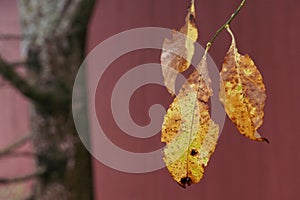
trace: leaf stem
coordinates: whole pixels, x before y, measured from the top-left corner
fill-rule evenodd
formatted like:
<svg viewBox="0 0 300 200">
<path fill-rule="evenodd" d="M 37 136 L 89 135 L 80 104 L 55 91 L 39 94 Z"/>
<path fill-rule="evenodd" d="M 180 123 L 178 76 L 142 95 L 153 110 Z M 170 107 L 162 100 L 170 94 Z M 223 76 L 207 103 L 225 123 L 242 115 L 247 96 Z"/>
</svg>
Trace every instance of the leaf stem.
<svg viewBox="0 0 300 200">
<path fill-rule="evenodd" d="M 0 149 L 0 157 L 6 154 L 8 154 L 12 152 L 14 150 L 20 147 L 33 138 L 35 134 L 34 133 L 30 133 L 18 140 L 14 143 L 3 149 Z"/>
<path fill-rule="evenodd" d="M 229 26 L 232 21 L 237 15 L 239 13 L 241 9 L 244 5 L 246 1 L 247 0 L 242 0 L 242 1 L 239 6 L 236 10 L 226 22 L 226 23 L 221 26 L 217 31 L 215 34 L 207 44 L 206 46 L 207 52 L 211 46 L 220 33 Z"/>
</svg>

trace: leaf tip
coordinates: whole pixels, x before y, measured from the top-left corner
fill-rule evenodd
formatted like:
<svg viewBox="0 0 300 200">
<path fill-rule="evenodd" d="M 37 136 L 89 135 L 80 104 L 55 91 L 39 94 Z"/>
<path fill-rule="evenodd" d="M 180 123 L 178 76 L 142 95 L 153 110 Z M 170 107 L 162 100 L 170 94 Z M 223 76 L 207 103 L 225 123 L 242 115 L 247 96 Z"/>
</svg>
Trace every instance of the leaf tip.
<svg viewBox="0 0 300 200">
<path fill-rule="evenodd" d="M 192 179 L 187 176 L 188 177 L 181 178 L 180 183 L 179 181 L 179 185 L 185 189 L 187 184 L 189 186 L 193 183 Z"/>
<path fill-rule="evenodd" d="M 270 144 L 270 141 L 266 138 L 261 138 L 263 142 L 265 142 L 269 144 Z"/>
<path fill-rule="evenodd" d="M 270 143 L 268 139 L 263 137 L 261 137 L 261 136 L 256 130 L 255 135 L 258 140 L 258 141 L 265 142 L 269 144 Z"/>
</svg>

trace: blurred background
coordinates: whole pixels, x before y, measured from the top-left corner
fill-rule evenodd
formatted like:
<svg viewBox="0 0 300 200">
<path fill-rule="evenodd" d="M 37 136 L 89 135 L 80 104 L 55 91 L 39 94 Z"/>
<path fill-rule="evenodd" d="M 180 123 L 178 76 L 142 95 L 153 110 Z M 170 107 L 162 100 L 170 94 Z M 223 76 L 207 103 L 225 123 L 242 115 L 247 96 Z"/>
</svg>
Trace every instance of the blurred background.
<svg viewBox="0 0 300 200">
<path fill-rule="evenodd" d="M 299 102 L 300 98 L 298 76 L 300 70 L 297 59 L 300 55 L 299 40 L 300 2 L 295 0 L 268 0 L 262 1 L 256 0 L 248 1 L 231 25 L 235 34 L 239 51 L 252 57 L 263 76 L 267 91 L 264 123 L 258 131 L 269 140 L 270 144 L 251 141 L 240 135 L 234 125 L 227 119 L 216 149 L 200 183 L 184 190 L 173 181 L 166 168 L 149 173 L 137 174 L 121 172 L 110 168 L 89 156 L 78 140 L 72 124 L 69 97 L 76 72 L 85 55 L 92 51 L 98 44 L 113 35 L 133 28 L 146 27 L 161 27 L 178 30 L 183 24 L 189 1 L 155 0 L 109 0 L 85 1 L 82 5 L 76 1 L 31 1 L 0 0 L 0 70 L 2 77 L 0 81 L 0 200 L 47 199 L 80 199 L 113 200 L 118 199 L 131 200 L 200 199 L 204 200 L 235 199 L 279 200 L 283 199 L 294 200 L 300 199 L 300 167 L 298 114 L 300 110 Z M 105 72 L 98 85 L 96 96 L 96 110 L 99 121 L 108 134 L 108 138 L 119 147 L 134 152 L 148 152 L 161 148 L 160 133 L 148 139 L 139 139 L 126 135 L 116 124 L 109 109 L 113 87 L 123 74 L 137 65 L 148 63 L 159 63 L 160 50 L 146 49 L 127 53 L 113 62 Z M 237 0 L 226 1 L 222 0 L 196 0 L 196 22 L 199 29 L 199 43 L 204 46 L 218 29 L 230 16 L 241 2 Z M 164 87 L 152 84 L 141 87 L 132 96 L 129 107 L 133 120 L 142 127 L 150 122 L 148 111 L 151 105 L 158 103 L 166 108 L 173 100 Z M 222 32 L 209 51 L 219 70 L 231 41 L 227 32 Z M 11 76 L 7 66 L 28 82 L 28 88 L 38 86 L 35 93 L 25 89 Z M 39 64 L 34 63 L 30 58 L 35 52 Z M 44 143 L 45 138 L 55 138 L 52 144 Z M 73 66 L 69 71 L 64 69 L 67 63 Z M 51 15 L 58 10 L 66 15 Z M 56 29 L 46 29 L 57 22 Z M 65 98 L 49 98 L 48 94 Z M 9 146 L 14 150 L 4 154 Z M 57 141 L 64 141 L 56 147 Z M 79 31 L 75 27 L 82 27 Z"/>
</svg>

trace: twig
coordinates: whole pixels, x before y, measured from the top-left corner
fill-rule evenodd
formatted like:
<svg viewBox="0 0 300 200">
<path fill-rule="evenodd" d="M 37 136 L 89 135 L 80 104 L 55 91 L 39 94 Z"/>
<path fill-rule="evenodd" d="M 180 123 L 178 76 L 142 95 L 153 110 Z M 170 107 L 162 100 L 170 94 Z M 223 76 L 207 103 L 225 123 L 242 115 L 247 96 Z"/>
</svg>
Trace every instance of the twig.
<svg viewBox="0 0 300 200">
<path fill-rule="evenodd" d="M 29 64 L 25 61 L 20 61 L 18 62 L 10 62 L 9 65 L 13 67 L 17 67 L 20 66 Z"/>
<path fill-rule="evenodd" d="M 10 66 L 15 68 L 23 66 L 28 64 L 28 63 L 24 61 L 20 61 L 18 62 L 13 62 L 9 63 Z M 0 82 L 0 87 L 8 86 L 9 85 L 7 81 L 4 80 Z"/>
<path fill-rule="evenodd" d="M 61 92 L 58 96 L 56 91 L 47 91 L 47 92 L 42 90 L 37 86 L 28 83 L 28 81 L 19 75 L 13 68 L 14 67 L 0 58 L 0 74 L 25 96 L 33 101 L 37 105 L 50 110 L 53 108 L 61 108 L 61 106 L 69 105 L 70 101 L 70 95 L 66 94 L 61 94 Z M 56 93 L 53 94 L 53 92 L 56 92 Z"/>
<path fill-rule="evenodd" d="M 0 160 L 2 156 L 7 157 L 25 157 L 32 158 L 36 158 L 37 154 L 33 152 L 29 152 L 23 151 L 22 152 L 16 151 L 11 151 L 6 154 L 4 154 L 0 155 Z"/>
<path fill-rule="evenodd" d="M 13 68 L 10 64 L 5 62 L 0 58 L 0 74 L 14 86 L 23 94 L 27 97 L 30 98 L 34 98 L 39 95 L 38 94 L 39 92 L 32 86 L 30 86 L 28 82 L 24 79 L 17 73 L 15 72 Z"/>
<path fill-rule="evenodd" d="M 237 15 L 240 11 L 241 9 L 244 5 L 246 1 L 247 0 L 242 0 L 242 1 L 239 6 L 236 10 L 226 22 L 224 25 L 219 28 L 215 34 L 207 44 L 206 47 L 208 51 L 209 49 L 213 43 L 214 41 L 222 31 L 228 27 L 232 21 Z"/>
<path fill-rule="evenodd" d="M 23 40 L 30 39 L 32 36 L 27 35 L 13 34 L 0 34 L 0 40 Z"/>
<path fill-rule="evenodd" d="M 0 185 L 3 184 L 9 184 L 22 182 L 27 181 L 40 176 L 44 174 L 46 170 L 43 168 L 39 169 L 37 171 L 30 174 L 18 177 L 10 178 L 0 178 Z"/>
<path fill-rule="evenodd" d="M 16 142 L 1 150 L 0 151 L 0 156 L 2 156 L 6 154 L 8 154 L 14 150 L 25 144 L 28 140 L 32 139 L 34 135 L 35 134 L 31 133 L 27 135 L 17 141 Z"/>
<path fill-rule="evenodd" d="M 37 95 L 38 97 L 38 91 L 32 86 L 16 72 L 14 71 L 13 66 L 12 66 L 8 63 L 2 60 L 0 56 L 0 74 L 14 86 L 25 96 L 29 98 L 36 98 Z"/>
</svg>

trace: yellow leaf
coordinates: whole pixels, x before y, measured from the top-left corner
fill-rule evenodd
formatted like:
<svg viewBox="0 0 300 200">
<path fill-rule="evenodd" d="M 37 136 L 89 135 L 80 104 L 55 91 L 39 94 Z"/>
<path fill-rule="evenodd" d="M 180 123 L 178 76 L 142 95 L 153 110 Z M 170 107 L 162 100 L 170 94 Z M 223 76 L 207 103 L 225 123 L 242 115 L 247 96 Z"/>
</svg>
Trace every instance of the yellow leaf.
<svg viewBox="0 0 300 200">
<path fill-rule="evenodd" d="M 232 43 L 229 50 L 226 55 L 220 75 L 225 88 L 225 93 L 220 92 L 220 100 L 224 106 L 227 114 L 233 123 L 234 123 L 241 134 L 253 140 L 260 141 L 269 141 L 261 136 L 256 130 L 262 125 L 264 114 L 263 109 L 265 104 L 266 96 L 265 87 L 262 76 L 252 60 L 248 55 L 243 55 L 239 54 L 236 45 L 234 36 L 229 27 L 227 29 L 232 37 Z"/>
<path fill-rule="evenodd" d="M 214 151 L 218 139 L 219 131 L 219 126 L 210 118 L 208 101 L 212 94 L 211 81 L 208 75 L 206 59 L 206 53 L 200 62 L 196 70 L 192 73 L 184 84 L 165 115 L 162 127 L 162 134 L 161 141 L 167 143 L 163 151 L 164 156 L 163 158 L 166 165 L 174 180 L 178 182 L 183 187 L 199 182 L 202 177 L 204 172 L 204 168 L 207 164 L 211 155 Z"/>
<path fill-rule="evenodd" d="M 164 79 L 165 86 L 172 95 L 176 94 L 175 93 L 175 83 L 178 72 L 182 72 L 188 69 L 191 64 L 191 61 L 194 54 L 194 44 L 198 37 L 198 31 L 196 27 L 195 20 L 195 9 L 194 0 L 192 0 L 188 13 L 185 20 L 186 21 L 185 25 L 181 28 L 179 32 L 174 30 L 172 34 L 172 39 L 166 38 L 163 43 L 161 58 L 162 72 Z M 186 35 L 184 38 L 182 34 Z"/>
</svg>

